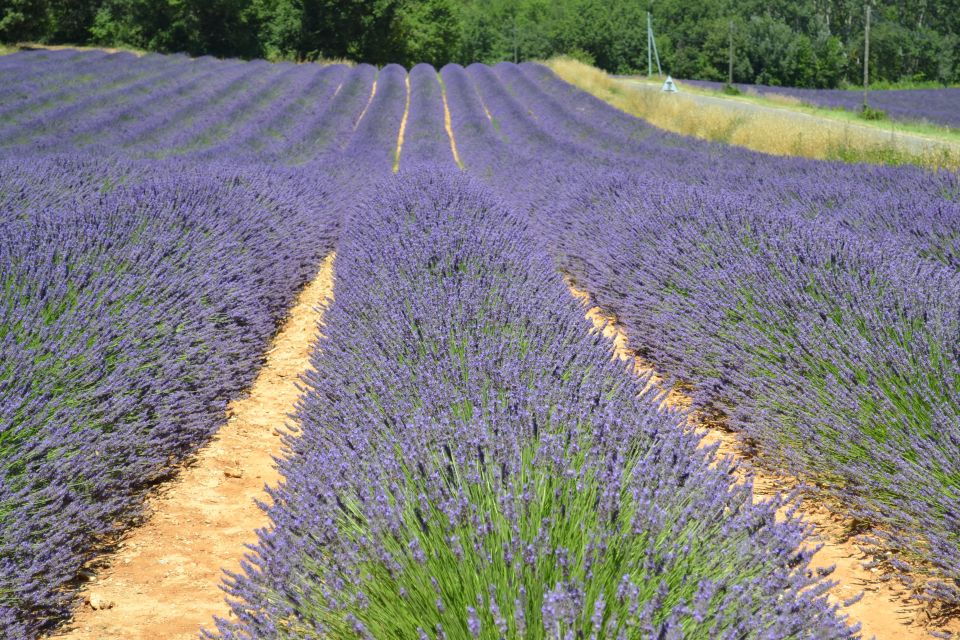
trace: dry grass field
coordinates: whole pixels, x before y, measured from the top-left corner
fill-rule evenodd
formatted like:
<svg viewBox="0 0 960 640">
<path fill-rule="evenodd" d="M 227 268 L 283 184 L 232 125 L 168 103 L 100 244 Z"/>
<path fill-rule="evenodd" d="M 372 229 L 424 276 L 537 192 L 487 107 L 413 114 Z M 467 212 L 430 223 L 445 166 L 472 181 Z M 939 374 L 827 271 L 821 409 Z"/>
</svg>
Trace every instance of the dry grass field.
<svg viewBox="0 0 960 640">
<path fill-rule="evenodd" d="M 785 109 L 770 108 L 683 92 L 667 93 L 627 84 L 596 68 L 573 59 L 560 57 L 545 63 L 561 78 L 626 112 L 644 119 L 665 130 L 713 141 L 733 144 L 776 155 L 793 155 L 819 159 L 892 164 L 916 164 L 927 167 L 955 169 L 960 167 L 960 145 L 948 140 L 889 130 L 879 126 L 817 117 Z"/>
</svg>

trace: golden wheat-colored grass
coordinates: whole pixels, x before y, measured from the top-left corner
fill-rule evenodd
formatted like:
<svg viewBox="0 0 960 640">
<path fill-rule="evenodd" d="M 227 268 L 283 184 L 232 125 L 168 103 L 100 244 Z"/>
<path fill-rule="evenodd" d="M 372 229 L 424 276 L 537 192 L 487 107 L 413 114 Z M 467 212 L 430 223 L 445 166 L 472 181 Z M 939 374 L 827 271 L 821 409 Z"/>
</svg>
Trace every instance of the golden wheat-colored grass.
<svg viewBox="0 0 960 640">
<path fill-rule="evenodd" d="M 682 93 L 666 93 L 641 87 L 631 87 L 611 77 L 600 70 L 571 58 L 553 58 L 545 63 L 560 78 L 628 113 L 641 118 L 662 129 L 707 140 L 727 143 L 777 155 L 793 155 L 819 159 L 837 159 L 846 161 L 897 164 L 911 163 L 932 168 L 960 169 L 960 146 L 952 141 L 895 132 L 878 127 L 825 118 L 806 118 L 787 109 L 757 109 L 749 111 L 722 104 L 704 104 L 693 96 Z"/>
</svg>

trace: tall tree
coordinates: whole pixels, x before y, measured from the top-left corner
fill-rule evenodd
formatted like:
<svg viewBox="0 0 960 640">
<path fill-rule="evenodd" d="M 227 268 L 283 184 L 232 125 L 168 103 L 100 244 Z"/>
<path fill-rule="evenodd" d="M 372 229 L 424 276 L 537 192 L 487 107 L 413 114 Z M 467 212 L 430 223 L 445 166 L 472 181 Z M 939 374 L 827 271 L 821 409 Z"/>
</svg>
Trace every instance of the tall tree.
<svg viewBox="0 0 960 640">
<path fill-rule="evenodd" d="M 430 62 L 438 66 L 450 61 L 465 63 L 541 58 L 570 52 L 609 71 L 622 73 L 646 70 L 646 11 L 650 9 L 664 71 L 680 77 L 726 79 L 730 21 L 735 23 L 735 81 L 827 87 L 856 81 L 862 62 L 864 18 L 862 0 L 529 0 L 0 0 L 0 38 L 6 41 L 33 40 L 79 44 L 91 43 L 213 55 L 303 60 L 345 58 L 377 64 Z M 960 82 L 960 15 L 955 0 L 875 0 L 870 76 L 880 81 L 915 80 Z"/>
<path fill-rule="evenodd" d="M 81 43 L 89 41 L 91 28 L 100 5 L 98 1 L 82 0 L 49 0 L 48 9 L 48 32 L 45 38 L 54 42 Z"/>
<path fill-rule="evenodd" d="M 403 47 L 403 62 L 410 64 L 425 62 L 438 66 L 456 58 L 460 48 L 461 31 L 453 2 L 449 0 L 419 0 L 405 2 L 400 11 L 397 29 L 398 38 Z"/>
<path fill-rule="evenodd" d="M 14 42 L 40 40 L 44 39 L 49 29 L 47 14 L 48 9 L 46 0 L 0 0 L 0 39 L 6 42 Z"/>
</svg>

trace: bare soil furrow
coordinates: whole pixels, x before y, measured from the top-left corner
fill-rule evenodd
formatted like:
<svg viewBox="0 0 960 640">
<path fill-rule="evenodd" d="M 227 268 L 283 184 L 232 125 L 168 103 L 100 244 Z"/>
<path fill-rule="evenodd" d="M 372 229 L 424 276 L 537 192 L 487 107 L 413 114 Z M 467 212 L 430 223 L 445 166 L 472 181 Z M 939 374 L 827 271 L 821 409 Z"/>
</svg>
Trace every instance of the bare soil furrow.
<svg viewBox="0 0 960 640">
<path fill-rule="evenodd" d="M 282 435 L 300 394 L 297 383 L 308 368 L 310 355 L 319 336 L 322 307 L 332 297 L 334 255 L 326 258 L 316 278 L 303 290 L 267 354 L 267 360 L 246 397 L 229 404 L 228 421 L 182 472 L 150 500 L 145 524 L 129 533 L 116 552 L 102 560 L 97 571 L 80 594 L 82 601 L 70 626 L 53 637 L 74 640 L 110 640 L 197 639 L 201 627 L 212 628 L 214 616 L 228 617 L 230 611 L 220 588 L 223 570 L 238 571 L 248 545 L 257 542 L 256 529 L 268 526 L 268 517 L 255 501 L 270 502 L 265 487 L 280 481 L 274 458 L 282 454 Z"/>
<path fill-rule="evenodd" d="M 799 514 L 815 531 L 812 543 L 822 545 L 811 563 L 812 568 L 836 567 L 829 578 L 837 583 L 830 591 L 832 601 L 840 603 L 851 600 L 862 593 L 860 600 L 842 609 L 849 616 L 851 624 L 860 623 L 863 637 L 881 640 L 925 640 L 931 638 L 930 630 L 960 632 L 960 626 L 952 621 L 949 627 L 932 626 L 923 607 L 886 576 L 864 566 L 869 560 L 849 533 L 853 528 L 853 523 L 828 504 L 818 501 L 816 496 L 806 495 L 799 509 Z M 738 479 L 742 482 L 753 481 L 755 501 L 767 499 L 779 493 L 789 492 L 799 485 L 795 478 L 775 473 L 753 464 L 737 434 L 708 423 L 694 413 L 690 416 L 691 424 L 703 434 L 702 446 L 718 445 L 718 455 L 731 457 L 738 465 Z M 650 365 L 629 348 L 626 334 L 617 321 L 592 303 L 589 293 L 578 288 L 568 280 L 571 294 L 588 306 L 586 315 L 597 330 L 613 342 L 616 357 L 625 362 L 633 361 L 636 375 L 651 375 L 649 385 L 663 386 L 663 380 Z M 664 406 L 689 408 L 691 402 L 689 396 L 671 388 L 663 399 Z"/>
</svg>

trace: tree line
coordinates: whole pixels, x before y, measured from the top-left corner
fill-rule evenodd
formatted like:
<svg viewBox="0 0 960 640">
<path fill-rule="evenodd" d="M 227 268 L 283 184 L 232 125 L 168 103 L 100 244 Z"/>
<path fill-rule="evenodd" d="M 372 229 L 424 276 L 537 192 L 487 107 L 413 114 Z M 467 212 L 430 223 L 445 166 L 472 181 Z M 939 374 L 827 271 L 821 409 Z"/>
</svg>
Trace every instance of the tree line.
<svg viewBox="0 0 960 640">
<path fill-rule="evenodd" d="M 646 12 L 650 10 L 664 71 L 678 77 L 726 80 L 730 39 L 734 49 L 733 81 L 789 86 L 832 87 L 858 82 L 862 67 L 865 5 L 862 0 L 648 0 L 649 4 L 635 0 L 0 0 L 0 41 L 115 46 L 197 55 L 303 61 L 342 58 L 379 64 L 428 62 L 434 64 L 540 59 L 560 54 L 571 55 L 615 73 L 646 72 Z M 873 0 L 870 55 L 871 77 L 880 81 L 960 83 L 960 13 L 955 0 Z"/>
</svg>

